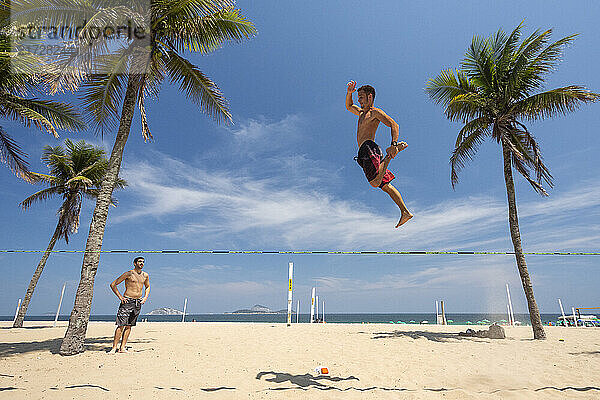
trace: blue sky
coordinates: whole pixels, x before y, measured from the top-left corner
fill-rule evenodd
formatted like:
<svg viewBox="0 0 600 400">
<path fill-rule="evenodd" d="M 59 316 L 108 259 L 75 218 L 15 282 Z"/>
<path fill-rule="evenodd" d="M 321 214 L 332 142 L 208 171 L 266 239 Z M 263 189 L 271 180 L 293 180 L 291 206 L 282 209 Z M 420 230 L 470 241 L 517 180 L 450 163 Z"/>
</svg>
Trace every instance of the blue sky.
<svg viewBox="0 0 600 400">
<path fill-rule="evenodd" d="M 122 174 L 130 187 L 116 194 L 120 206 L 111 209 L 103 249 L 462 250 L 511 251 L 500 149 L 494 142 L 485 142 L 452 191 L 448 159 L 460 126 L 446 121 L 441 108 L 430 101 L 423 90 L 427 81 L 445 68 L 457 67 L 474 34 L 488 36 L 500 28 L 509 31 L 525 18 L 526 35 L 538 28 L 554 28 L 554 39 L 579 32 L 556 71 L 547 77 L 547 89 L 576 83 L 600 92 L 600 77 L 597 72 L 600 5 L 595 2 L 430 2 L 374 1 L 367 8 L 357 1 L 288 2 L 264 1 L 238 1 L 237 5 L 256 26 L 259 34 L 250 41 L 227 45 L 209 56 L 189 55 L 191 59 L 220 86 L 229 101 L 235 125 L 218 127 L 173 87 L 165 84 L 158 100 L 151 101 L 148 110 L 154 142 L 144 144 L 136 115 L 124 159 Z M 181 308 L 186 296 L 190 312 L 224 312 L 261 303 L 277 310 L 286 306 L 287 262 L 295 263 L 294 305 L 299 298 L 302 312 L 307 312 L 311 287 L 315 285 L 329 312 L 431 312 L 436 300 L 444 299 L 448 312 L 505 312 L 505 284 L 510 283 L 515 312 L 525 312 L 526 306 L 513 256 L 378 256 L 145 255 L 152 288 L 146 311 L 163 306 Z M 600 251 L 600 219 L 599 104 L 591 104 L 570 115 L 527 125 L 537 138 L 556 182 L 548 198 L 541 198 L 519 177 L 516 184 L 523 246 L 526 251 Z M 356 152 L 356 117 L 344 110 L 346 82 L 351 79 L 377 89 L 376 103 L 400 124 L 400 137 L 410 145 L 389 167 L 398 176 L 394 182 L 416 217 L 399 230 L 393 229 L 400 212 L 385 193 L 371 188 L 353 158 Z M 567 306 L 596 306 L 600 257 L 527 257 L 537 300 L 542 312 L 558 312 L 557 297 Z M 55 226 L 59 201 L 36 205 L 24 213 L 16 204 L 37 189 L 18 180 L 5 168 L 0 169 L 2 249 L 45 249 Z M 55 311 L 62 282 L 67 282 L 63 312 L 70 312 L 80 273 L 82 254 L 52 254 L 30 305 L 30 315 Z M 11 315 L 24 293 L 40 254 L 0 254 L 0 315 Z M 92 313 L 112 314 L 117 302 L 107 284 L 130 266 L 133 255 L 102 255 L 96 281 Z M 3 125 L 25 147 L 34 170 L 46 171 L 39 159 L 44 145 L 59 143 L 45 134 L 3 121 Z M 82 213 L 80 232 L 56 249 L 84 249 L 93 204 L 87 202 Z M 61 138 L 82 139 L 111 149 L 114 133 L 99 138 L 90 131 L 76 136 L 63 132 Z M 376 139 L 383 147 L 390 141 L 389 129 L 380 126 Z"/>
</svg>

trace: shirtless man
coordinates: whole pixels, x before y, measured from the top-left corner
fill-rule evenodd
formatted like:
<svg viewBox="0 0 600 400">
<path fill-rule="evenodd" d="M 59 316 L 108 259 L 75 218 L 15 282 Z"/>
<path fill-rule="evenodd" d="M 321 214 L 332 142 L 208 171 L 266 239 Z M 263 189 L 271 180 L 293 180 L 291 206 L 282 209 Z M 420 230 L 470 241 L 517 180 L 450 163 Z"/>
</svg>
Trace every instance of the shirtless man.
<svg viewBox="0 0 600 400">
<path fill-rule="evenodd" d="M 405 205 L 399 192 L 390 182 L 394 179 L 394 175 L 387 168 L 390 161 L 401 151 L 408 147 L 405 142 L 398 143 L 399 131 L 399 125 L 382 110 L 373 106 L 375 94 L 374 88 L 366 84 L 358 89 L 358 100 L 361 106 L 354 105 L 352 97 L 356 87 L 356 81 L 351 81 L 347 84 L 346 105 L 347 110 L 358 116 L 357 142 L 359 147 L 358 155 L 355 159 L 363 169 L 367 179 L 372 186 L 380 188 L 389 195 L 398 206 L 401 212 L 401 216 L 396 228 L 401 226 L 413 217 Z M 373 141 L 380 122 L 391 128 L 391 146 L 386 149 L 386 156 L 382 159 L 381 148 Z"/>
<path fill-rule="evenodd" d="M 121 301 L 117 314 L 116 322 L 117 326 L 114 336 L 113 346 L 109 353 L 116 353 L 119 341 L 122 337 L 119 353 L 127 353 L 126 345 L 132 326 L 136 326 L 136 322 L 141 310 L 141 305 L 145 303 L 150 293 L 149 276 L 146 272 L 142 271 L 145 261 L 143 257 L 136 257 L 133 262 L 135 268 L 124 273 L 110 284 L 111 289 Z M 117 286 L 124 281 L 125 283 L 125 292 L 121 295 Z"/>
</svg>

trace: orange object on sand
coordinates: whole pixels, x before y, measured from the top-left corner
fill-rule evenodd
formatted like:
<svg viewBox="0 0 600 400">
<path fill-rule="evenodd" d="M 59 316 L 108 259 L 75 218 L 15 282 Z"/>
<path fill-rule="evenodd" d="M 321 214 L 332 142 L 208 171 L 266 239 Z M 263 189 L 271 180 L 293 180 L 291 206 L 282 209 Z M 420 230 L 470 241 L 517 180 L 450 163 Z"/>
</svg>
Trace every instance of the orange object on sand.
<svg viewBox="0 0 600 400">
<path fill-rule="evenodd" d="M 315 371 L 316 372 L 319 374 L 324 375 L 329 374 L 328 368 L 323 366 L 320 366 L 316 368 Z"/>
</svg>

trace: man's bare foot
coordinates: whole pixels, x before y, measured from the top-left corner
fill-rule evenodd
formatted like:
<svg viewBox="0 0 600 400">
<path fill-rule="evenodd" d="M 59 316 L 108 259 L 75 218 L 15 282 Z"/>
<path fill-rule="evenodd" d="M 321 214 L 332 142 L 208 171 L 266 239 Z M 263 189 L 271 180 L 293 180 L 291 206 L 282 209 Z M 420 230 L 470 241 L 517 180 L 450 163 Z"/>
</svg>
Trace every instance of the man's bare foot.
<svg viewBox="0 0 600 400">
<path fill-rule="evenodd" d="M 107 352 L 110 354 L 115 354 L 117 353 L 117 349 L 115 348 L 113 348 L 109 351 Z"/>
<path fill-rule="evenodd" d="M 128 353 L 127 349 L 121 349 L 120 348 L 119 353 Z"/>
<path fill-rule="evenodd" d="M 408 221 L 413 217 L 413 215 L 407 212 L 408 213 L 402 213 L 401 217 L 398 223 L 395 228 L 397 228 L 399 227 Z"/>
</svg>

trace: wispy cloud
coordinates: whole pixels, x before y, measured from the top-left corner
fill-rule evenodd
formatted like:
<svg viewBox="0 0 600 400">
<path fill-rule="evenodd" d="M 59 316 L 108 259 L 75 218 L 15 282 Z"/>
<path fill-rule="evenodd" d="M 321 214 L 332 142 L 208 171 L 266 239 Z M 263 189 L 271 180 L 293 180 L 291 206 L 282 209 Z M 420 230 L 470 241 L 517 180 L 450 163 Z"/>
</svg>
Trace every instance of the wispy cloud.
<svg viewBox="0 0 600 400">
<path fill-rule="evenodd" d="M 304 118 L 297 114 L 291 114 L 278 121 L 272 121 L 263 116 L 256 119 L 250 119 L 243 121 L 236 127 L 227 129 L 239 139 L 247 141 L 254 141 L 277 138 L 286 138 L 284 140 L 297 139 L 300 134 L 302 126 L 304 125 Z"/>
<path fill-rule="evenodd" d="M 458 287 L 484 287 L 492 282 L 494 286 L 498 282 L 508 282 L 514 280 L 514 260 L 506 258 L 486 259 L 469 257 L 464 257 L 459 260 L 449 259 L 432 262 L 419 263 L 419 269 L 391 274 L 378 274 L 372 279 L 354 279 L 332 276 L 322 276 L 314 278 L 321 292 L 351 292 L 378 291 L 390 289 L 398 290 L 402 289 Z"/>
</svg>

